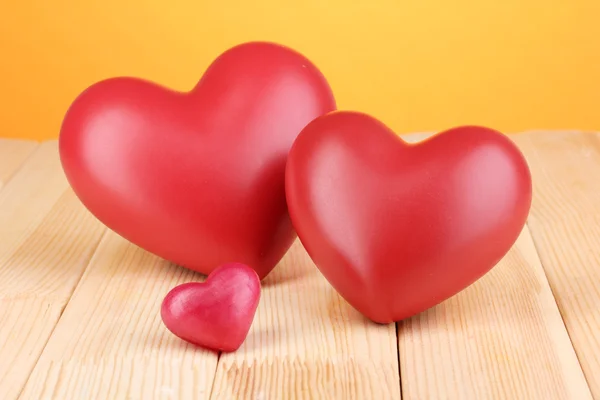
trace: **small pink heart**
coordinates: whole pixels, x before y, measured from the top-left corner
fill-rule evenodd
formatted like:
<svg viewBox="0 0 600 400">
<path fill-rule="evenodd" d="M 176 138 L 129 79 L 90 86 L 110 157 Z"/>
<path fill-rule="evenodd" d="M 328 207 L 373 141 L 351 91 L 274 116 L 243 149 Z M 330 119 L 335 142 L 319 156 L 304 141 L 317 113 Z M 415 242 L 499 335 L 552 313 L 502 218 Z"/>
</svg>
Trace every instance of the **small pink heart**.
<svg viewBox="0 0 600 400">
<path fill-rule="evenodd" d="M 161 307 L 161 316 L 164 324 L 173 334 L 184 340 L 199 346 L 218 351 L 231 352 L 237 350 L 245 340 L 251 326 L 260 298 L 260 281 L 256 272 L 248 266 L 240 263 L 228 263 L 222 265 L 214 270 L 203 283 L 195 282 L 182 284 L 174 288 L 166 295 Z"/>
</svg>

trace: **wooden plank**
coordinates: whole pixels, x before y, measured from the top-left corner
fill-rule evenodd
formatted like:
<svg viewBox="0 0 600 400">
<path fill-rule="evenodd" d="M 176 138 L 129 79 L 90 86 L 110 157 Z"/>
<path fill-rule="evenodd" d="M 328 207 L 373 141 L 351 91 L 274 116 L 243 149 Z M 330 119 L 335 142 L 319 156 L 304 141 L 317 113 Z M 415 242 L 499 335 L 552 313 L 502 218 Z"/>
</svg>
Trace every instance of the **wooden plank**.
<svg viewBox="0 0 600 400">
<path fill-rule="evenodd" d="M 0 190 L 24 162 L 32 153 L 38 144 L 33 141 L 20 140 L 4 139 L 0 139 Z"/>
<path fill-rule="evenodd" d="M 403 399 L 407 400 L 446 399 L 524 399 L 533 400 L 568 399 L 589 400 L 591 395 L 527 229 L 525 229 L 514 247 L 502 261 L 480 280 L 454 297 L 423 313 L 399 324 L 399 344 Z"/>
<path fill-rule="evenodd" d="M 180 283 L 202 279 L 199 275 L 166 262 L 140 249 L 110 231 L 102 241 L 37 364 L 23 392 L 23 399 L 191 399 L 195 400 L 208 399 L 217 363 L 217 354 L 187 344 L 168 332 L 160 320 L 160 303 L 171 288 Z"/>
<path fill-rule="evenodd" d="M 48 142 L 39 146 L 34 153 L 0 193 L 0 391 L 2 399 L 12 400 L 18 396 L 44 347 L 61 314 L 63 309 L 82 274 L 104 229 L 80 204 L 68 187 L 59 162 L 56 142 Z"/>
<path fill-rule="evenodd" d="M 541 132 L 515 136 L 515 139 L 527 157 L 533 174 L 534 190 L 533 207 L 529 223 L 533 238 L 572 341 L 594 396 L 600 399 L 600 306 L 600 137 L 594 133 L 569 132 L 545 133 Z"/>
<path fill-rule="evenodd" d="M 378 325 L 368 321 L 354 310 L 338 295 L 317 270 L 298 240 L 281 263 L 265 280 L 260 304 L 250 334 L 238 352 L 221 355 L 219 362 L 211 399 L 265 399 L 324 399 L 389 400 L 400 399 L 396 336 L 395 325 Z"/>
</svg>

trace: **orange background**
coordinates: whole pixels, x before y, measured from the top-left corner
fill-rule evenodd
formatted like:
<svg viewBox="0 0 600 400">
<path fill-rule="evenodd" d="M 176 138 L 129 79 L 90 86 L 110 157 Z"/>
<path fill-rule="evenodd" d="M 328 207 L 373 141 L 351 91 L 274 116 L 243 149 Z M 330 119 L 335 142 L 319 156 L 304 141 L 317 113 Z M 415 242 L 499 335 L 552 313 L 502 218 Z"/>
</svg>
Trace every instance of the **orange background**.
<svg viewBox="0 0 600 400">
<path fill-rule="evenodd" d="M 47 1 L 4 1 L 0 8 L 0 136 L 41 139 L 56 138 L 65 111 L 77 94 L 95 81 L 117 75 L 135 75 L 183 90 L 191 88 L 214 57 L 232 45 L 251 40 L 271 40 L 293 47 L 312 59 L 324 72 L 335 91 L 340 108 L 366 111 L 384 121 L 399 133 L 442 129 L 465 123 L 483 124 L 508 132 L 535 128 L 600 129 L 600 2 L 596 0 L 527 0 L 467 1 L 389 0 L 215 1 L 193 0 L 169 2 L 163 0 Z"/>
</svg>

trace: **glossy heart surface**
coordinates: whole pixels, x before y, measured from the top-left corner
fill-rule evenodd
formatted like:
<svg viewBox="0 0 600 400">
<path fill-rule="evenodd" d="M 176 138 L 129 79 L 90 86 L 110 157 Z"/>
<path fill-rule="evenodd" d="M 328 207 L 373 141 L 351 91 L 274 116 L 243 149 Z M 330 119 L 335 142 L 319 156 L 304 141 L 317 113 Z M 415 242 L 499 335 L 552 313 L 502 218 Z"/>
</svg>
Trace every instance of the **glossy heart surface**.
<svg viewBox="0 0 600 400">
<path fill-rule="evenodd" d="M 288 48 L 270 43 L 252 42 L 237 46 L 223 53 L 211 64 L 195 87 L 190 92 L 178 92 L 141 79 L 124 77 L 105 80 L 91 86 L 76 99 L 65 116 L 59 138 L 60 157 L 68 181 L 83 204 L 104 224 L 133 243 L 163 258 L 205 274 L 225 262 L 240 262 L 253 266 L 262 280 L 267 275 L 287 251 L 296 236 L 289 218 L 285 199 L 284 182 L 286 158 L 293 141 L 304 126 L 316 117 L 335 109 L 335 101 L 329 85 L 319 70 L 302 55 Z"/>
<path fill-rule="evenodd" d="M 301 132 L 290 152 L 286 174 L 286 190 L 291 219 L 306 250 L 325 277 L 350 304 L 373 321 L 383 323 L 398 321 L 422 312 L 461 291 L 489 271 L 512 247 L 526 223 L 532 199 L 531 175 L 524 156 L 507 136 L 486 127 L 467 126 L 450 129 L 417 144 L 406 143 L 384 124 L 363 113 L 337 111 L 316 119 Z"/>
<path fill-rule="evenodd" d="M 187 283 L 177 286 L 168 293 L 161 306 L 161 316 L 164 324 L 173 334 L 186 341 L 205 348 L 217 351 L 231 352 L 237 350 L 245 340 L 253 321 L 260 298 L 260 281 L 255 271 L 248 266 L 237 263 L 229 263 L 216 268 L 203 283 L 195 282 Z"/>
</svg>

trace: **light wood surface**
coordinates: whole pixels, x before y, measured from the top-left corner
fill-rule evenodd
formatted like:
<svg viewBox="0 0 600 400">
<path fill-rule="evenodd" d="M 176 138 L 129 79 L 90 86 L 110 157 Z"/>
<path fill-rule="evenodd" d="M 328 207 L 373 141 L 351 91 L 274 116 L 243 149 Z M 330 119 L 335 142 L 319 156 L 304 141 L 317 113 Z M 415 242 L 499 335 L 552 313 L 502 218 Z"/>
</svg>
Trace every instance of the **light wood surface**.
<svg viewBox="0 0 600 400">
<path fill-rule="evenodd" d="M 0 193 L 0 399 L 12 399 L 18 396 L 59 320 L 61 314 L 82 274 L 86 268 L 104 229 L 81 205 L 69 189 L 59 163 L 56 142 L 48 142 L 39 146 Z"/>
<path fill-rule="evenodd" d="M 538 252 L 573 344 L 588 382 L 595 397 L 600 399 L 600 135 L 596 133 L 561 132 L 548 135 L 539 133 L 519 136 L 516 141 L 528 159 L 534 178 L 535 196 L 529 224 Z"/>
<path fill-rule="evenodd" d="M 511 252 L 489 273 L 470 287 L 447 301 L 415 317 L 399 323 L 399 348 L 402 376 L 402 386 L 405 399 L 564 399 L 590 400 L 591 395 L 540 263 L 528 230 L 525 229 Z"/>
<path fill-rule="evenodd" d="M 240 351 L 220 356 L 212 398 L 221 400 L 239 399 L 399 399 L 400 393 L 395 325 L 377 325 L 369 322 L 344 302 L 316 269 L 298 240 L 279 267 L 265 279 L 263 296 L 250 334 Z"/>
<path fill-rule="evenodd" d="M 0 190 L 4 185 L 13 175 L 24 162 L 31 154 L 38 145 L 36 142 L 31 141 L 27 141 L 4 139 L 0 139 Z"/>
<path fill-rule="evenodd" d="M 254 400 L 325 399 L 387 400 L 488 399 L 579 400 L 600 399 L 600 308 L 600 207 L 600 136 L 594 133 L 568 132 L 530 132 L 511 136 L 528 159 L 534 179 L 534 201 L 528 224 L 513 249 L 491 272 L 459 294 L 424 313 L 397 324 L 381 325 L 371 323 L 345 303 L 316 269 L 298 241 L 263 285 L 261 302 L 248 338 L 237 352 L 221 355 L 186 344 L 169 333 L 160 322 L 159 307 L 164 295 L 178 283 L 203 280 L 201 276 L 157 258 L 106 229 L 79 202 L 70 189 L 61 170 L 55 141 L 41 143 L 0 140 L 0 399 L 24 399 L 250 399 Z"/>
</svg>

